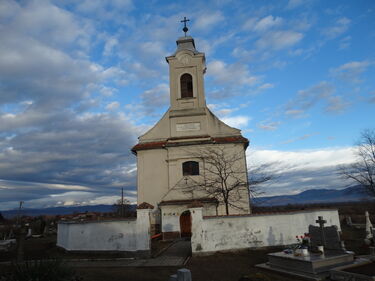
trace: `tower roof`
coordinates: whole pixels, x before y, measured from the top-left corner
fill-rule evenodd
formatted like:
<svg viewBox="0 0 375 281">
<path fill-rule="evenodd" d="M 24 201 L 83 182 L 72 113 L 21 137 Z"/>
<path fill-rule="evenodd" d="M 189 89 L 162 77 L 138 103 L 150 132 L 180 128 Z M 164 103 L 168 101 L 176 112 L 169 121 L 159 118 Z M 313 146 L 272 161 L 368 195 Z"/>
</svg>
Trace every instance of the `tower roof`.
<svg viewBox="0 0 375 281">
<path fill-rule="evenodd" d="M 199 54 L 200 52 L 196 50 L 194 39 L 190 36 L 185 36 L 187 37 L 181 37 L 176 41 L 177 47 L 177 49 L 175 53 L 173 54 L 175 55 L 180 51 L 187 50 L 191 51 L 195 54 Z"/>
</svg>

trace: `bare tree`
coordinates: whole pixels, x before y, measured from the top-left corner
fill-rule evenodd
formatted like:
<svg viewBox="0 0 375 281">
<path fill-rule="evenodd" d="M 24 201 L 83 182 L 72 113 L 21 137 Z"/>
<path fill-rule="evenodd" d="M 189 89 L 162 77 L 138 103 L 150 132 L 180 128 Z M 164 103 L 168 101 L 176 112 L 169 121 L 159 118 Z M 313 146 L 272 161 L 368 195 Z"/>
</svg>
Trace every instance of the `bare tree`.
<svg viewBox="0 0 375 281">
<path fill-rule="evenodd" d="M 130 201 L 128 199 L 124 198 L 118 200 L 117 201 L 113 206 L 113 210 L 116 215 L 120 217 L 134 217 L 136 216 L 136 212 L 134 207 L 132 206 Z"/>
<path fill-rule="evenodd" d="M 281 166 L 279 162 L 271 162 L 267 163 L 263 163 L 258 165 L 250 165 L 250 169 L 248 171 L 249 176 L 248 177 L 248 185 L 250 197 L 253 198 L 259 197 L 260 195 L 265 194 L 263 190 L 259 189 L 260 186 L 265 183 L 274 180 L 278 177 L 276 172 L 275 171 L 276 167 L 277 167 Z"/>
<path fill-rule="evenodd" d="M 339 173 L 345 178 L 353 181 L 359 184 L 365 188 L 370 195 L 375 197 L 375 130 L 371 130 L 367 129 L 362 132 L 360 140 L 356 143 L 355 153 L 357 160 L 355 163 L 348 165 L 339 167 Z"/>
<path fill-rule="evenodd" d="M 243 210 L 246 205 L 249 201 L 249 195 L 255 196 L 255 194 L 260 194 L 259 190 L 255 189 L 257 185 L 273 178 L 263 170 L 267 165 L 260 166 L 252 171 L 257 172 L 257 176 L 253 175 L 249 178 L 245 159 L 246 157 L 242 151 L 237 152 L 231 149 L 220 147 L 209 147 L 204 149 L 200 149 L 196 152 L 190 153 L 193 157 L 202 159 L 203 167 L 200 167 L 200 173 L 196 176 L 186 176 L 180 181 L 179 186 L 184 192 L 191 193 L 192 198 L 196 197 L 197 192 L 207 197 L 216 199 L 219 204 L 224 204 L 226 214 L 229 216 L 230 208 L 239 210 Z"/>
</svg>

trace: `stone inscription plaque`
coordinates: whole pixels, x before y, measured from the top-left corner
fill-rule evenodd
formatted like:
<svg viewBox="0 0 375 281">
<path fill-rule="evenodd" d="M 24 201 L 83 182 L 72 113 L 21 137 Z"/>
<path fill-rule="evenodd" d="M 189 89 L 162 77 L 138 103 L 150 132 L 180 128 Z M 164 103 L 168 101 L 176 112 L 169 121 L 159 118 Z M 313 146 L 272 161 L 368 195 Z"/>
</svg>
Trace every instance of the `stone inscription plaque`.
<svg viewBox="0 0 375 281">
<path fill-rule="evenodd" d="M 196 123 L 186 123 L 176 124 L 176 131 L 180 132 L 185 131 L 199 131 L 200 129 L 200 123 L 198 122 Z"/>
</svg>

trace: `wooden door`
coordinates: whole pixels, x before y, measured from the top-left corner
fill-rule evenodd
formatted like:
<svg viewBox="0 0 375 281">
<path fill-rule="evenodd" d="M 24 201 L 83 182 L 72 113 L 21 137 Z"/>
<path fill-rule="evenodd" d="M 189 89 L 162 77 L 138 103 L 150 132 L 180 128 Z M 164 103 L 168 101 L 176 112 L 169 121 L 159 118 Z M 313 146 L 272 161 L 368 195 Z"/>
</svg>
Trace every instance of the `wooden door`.
<svg viewBox="0 0 375 281">
<path fill-rule="evenodd" d="M 181 237 L 191 237 L 191 216 L 190 211 L 186 211 L 182 213 L 180 217 L 180 223 Z"/>
</svg>

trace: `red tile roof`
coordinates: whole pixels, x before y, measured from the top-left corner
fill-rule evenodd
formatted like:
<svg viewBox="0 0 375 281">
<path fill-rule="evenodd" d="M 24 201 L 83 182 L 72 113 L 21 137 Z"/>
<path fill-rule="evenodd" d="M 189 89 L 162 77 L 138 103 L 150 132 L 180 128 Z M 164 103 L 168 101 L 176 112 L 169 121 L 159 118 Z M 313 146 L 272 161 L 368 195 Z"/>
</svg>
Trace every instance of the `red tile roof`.
<svg viewBox="0 0 375 281">
<path fill-rule="evenodd" d="M 187 204 L 192 205 L 190 204 L 207 203 L 217 203 L 218 200 L 215 198 L 198 198 L 196 199 L 179 200 L 175 200 L 161 201 L 159 204 L 159 206 L 168 205 L 182 205 Z"/>
<path fill-rule="evenodd" d="M 154 209 L 154 206 L 146 202 L 145 202 L 141 203 L 141 204 L 137 206 L 137 209 Z"/>
<path fill-rule="evenodd" d="M 192 139 L 190 143 L 184 142 L 183 145 L 190 144 L 205 144 L 216 143 L 220 144 L 225 143 L 243 143 L 246 149 L 249 144 L 249 140 L 242 136 L 215 137 L 211 137 L 208 141 L 207 139 L 201 140 L 195 140 L 198 138 L 209 138 L 209 136 L 206 135 L 202 136 L 194 136 L 180 137 L 176 137 L 170 138 L 164 141 L 152 142 L 143 143 L 139 143 L 130 150 L 135 154 L 136 154 L 138 150 L 142 150 L 155 149 L 163 148 L 167 146 L 179 146 L 183 144 L 176 142 L 170 143 L 167 141 L 186 140 Z"/>
</svg>

